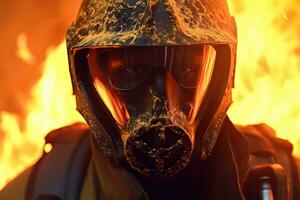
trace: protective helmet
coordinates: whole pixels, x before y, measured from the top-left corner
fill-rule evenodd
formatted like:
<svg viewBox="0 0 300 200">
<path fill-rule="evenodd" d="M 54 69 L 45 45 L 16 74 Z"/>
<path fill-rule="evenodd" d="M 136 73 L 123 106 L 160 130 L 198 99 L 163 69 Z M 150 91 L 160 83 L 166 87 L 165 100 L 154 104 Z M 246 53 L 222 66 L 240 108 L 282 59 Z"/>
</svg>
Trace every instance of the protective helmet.
<svg viewBox="0 0 300 200">
<path fill-rule="evenodd" d="M 74 93 L 76 97 L 77 108 L 89 124 L 102 151 L 111 161 L 117 164 L 128 164 L 142 175 L 155 180 L 162 180 L 173 176 L 186 167 L 191 158 L 205 159 L 210 155 L 215 144 L 227 110 L 231 103 L 231 94 L 235 65 L 237 36 L 234 18 L 230 16 L 227 5 L 226 0 L 84 0 L 76 21 L 69 29 L 67 35 L 67 44 L 69 61 Z"/>
</svg>

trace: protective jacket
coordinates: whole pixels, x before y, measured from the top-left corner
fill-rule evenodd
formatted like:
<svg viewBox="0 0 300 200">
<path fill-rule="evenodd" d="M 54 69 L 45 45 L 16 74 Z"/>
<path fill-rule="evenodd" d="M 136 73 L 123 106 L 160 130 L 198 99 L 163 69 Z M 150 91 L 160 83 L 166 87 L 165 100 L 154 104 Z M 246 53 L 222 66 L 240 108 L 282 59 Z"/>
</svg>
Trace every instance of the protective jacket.
<svg viewBox="0 0 300 200">
<path fill-rule="evenodd" d="M 0 193 L 0 200 L 8 199 L 23 200 L 60 199 L 64 200 L 87 199 L 95 200 L 102 199 L 234 199 L 261 199 L 260 195 L 264 192 L 279 200 L 288 199 L 299 199 L 299 179 L 296 161 L 292 156 L 292 146 L 289 142 L 275 137 L 274 131 L 264 124 L 242 127 L 233 125 L 227 117 L 221 130 L 215 149 L 210 157 L 206 161 L 192 160 L 187 168 L 171 179 L 161 182 L 150 182 L 124 166 L 116 166 L 104 157 L 97 145 L 93 145 L 90 129 L 84 124 L 77 124 L 53 131 L 46 138 L 46 142 L 53 144 L 53 150 L 49 153 L 45 153 L 35 165 L 28 169 L 17 178 L 6 186 Z"/>
</svg>

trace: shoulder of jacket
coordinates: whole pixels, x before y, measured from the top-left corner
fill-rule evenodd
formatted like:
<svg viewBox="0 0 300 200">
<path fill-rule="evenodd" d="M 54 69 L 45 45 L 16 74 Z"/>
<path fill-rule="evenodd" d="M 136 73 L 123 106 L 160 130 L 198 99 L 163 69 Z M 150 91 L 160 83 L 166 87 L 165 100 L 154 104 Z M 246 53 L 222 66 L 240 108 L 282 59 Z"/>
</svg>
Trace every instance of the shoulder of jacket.
<svg viewBox="0 0 300 200">
<path fill-rule="evenodd" d="M 246 137 L 249 143 L 250 151 L 251 153 L 256 154 L 264 153 L 268 152 L 273 154 L 275 155 L 279 153 L 284 153 L 290 155 L 292 154 L 293 147 L 291 143 L 287 140 L 282 139 L 277 137 L 275 132 L 272 128 L 267 125 L 262 123 L 263 124 L 259 124 L 244 126 L 236 126 Z"/>
<path fill-rule="evenodd" d="M 46 142 L 46 143 L 65 142 L 72 142 L 76 141 L 82 137 L 88 136 L 90 132 L 89 126 L 87 124 L 83 123 L 77 123 L 57 129 L 54 130 L 47 134 L 45 138 Z"/>
<path fill-rule="evenodd" d="M 34 167 L 27 190 L 27 195 L 28 199 L 37 199 L 42 196 L 44 198 L 45 195 L 55 196 L 61 199 L 76 199 L 79 194 L 86 172 L 87 166 L 90 160 L 90 139 L 91 131 L 88 125 L 81 123 L 78 123 L 51 131 L 45 138 L 47 144 L 52 144 L 52 149 L 48 152 L 44 152 L 43 156 L 38 161 L 34 166 Z M 61 190 L 61 188 L 65 188 L 65 190 Z"/>
<path fill-rule="evenodd" d="M 265 124 L 256 124 L 258 125 L 241 126 L 237 126 L 238 130 L 243 133 L 248 141 L 249 147 L 249 152 L 252 156 L 252 169 L 256 168 L 254 167 L 265 166 L 275 164 L 279 164 L 283 168 L 285 173 L 288 178 L 289 187 L 290 194 L 293 199 L 299 199 L 299 183 L 300 161 L 293 157 L 293 145 L 289 141 L 276 137 L 276 132 L 272 128 Z"/>
<path fill-rule="evenodd" d="M 295 161 L 298 173 L 299 181 L 300 179 L 300 158 L 295 158 Z"/>
<path fill-rule="evenodd" d="M 30 177 L 32 171 L 32 167 L 27 169 L 10 182 L 0 191 L 0 199 L 3 200 L 10 200 L 8 199 L 15 200 L 21 200 L 25 199 L 26 195 L 27 187 Z"/>
<path fill-rule="evenodd" d="M 77 123 L 72 125 L 63 127 L 52 131 L 46 135 L 45 139 L 46 143 L 49 143 L 53 145 L 60 144 L 66 148 L 69 146 L 64 144 L 69 143 L 76 143 L 89 135 L 90 130 L 87 124 L 81 123 Z M 27 192 L 32 178 L 32 176 L 35 172 L 35 168 L 38 166 L 41 159 L 32 166 L 19 175 L 5 186 L 0 192 L 0 200 L 6 200 L 4 199 L 11 200 L 9 199 L 16 200 L 21 200 L 26 199 Z M 41 158 L 48 154 L 44 153 Z"/>
</svg>

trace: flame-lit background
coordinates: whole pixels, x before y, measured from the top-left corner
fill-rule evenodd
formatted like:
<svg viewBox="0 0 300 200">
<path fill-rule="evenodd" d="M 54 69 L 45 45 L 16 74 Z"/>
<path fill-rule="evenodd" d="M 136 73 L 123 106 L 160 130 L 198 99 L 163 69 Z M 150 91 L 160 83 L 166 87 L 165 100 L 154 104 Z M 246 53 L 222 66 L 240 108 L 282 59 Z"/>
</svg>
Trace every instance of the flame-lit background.
<svg viewBox="0 0 300 200">
<path fill-rule="evenodd" d="M 24 1 L 16 0 L 0 2 L 0 23 L 2 28 L 0 32 L 1 43 L 0 54 L 0 182 L 0 189 L 10 180 L 37 160 L 42 152 L 44 141 L 44 136 L 53 129 L 79 121 L 83 121 L 79 114 L 75 111 L 75 101 L 72 95 L 64 37 L 67 28 L 75 18 L 81 0 L 28 0 Z M 290 140 L 295 146 L 294 155 L 300 157 L 300 20 L 300 2 L 296 0 L 232 0 L 228 2 L 232 13 L 236 18 L 238 27 L 239 41 L 236 81 L 236 86 L 234 92 L 234 103 L 229 112 L 229 116 L 235 123 L 244 124 L 265 122 L 276 130 L 278 136 Z"/>
</svg>

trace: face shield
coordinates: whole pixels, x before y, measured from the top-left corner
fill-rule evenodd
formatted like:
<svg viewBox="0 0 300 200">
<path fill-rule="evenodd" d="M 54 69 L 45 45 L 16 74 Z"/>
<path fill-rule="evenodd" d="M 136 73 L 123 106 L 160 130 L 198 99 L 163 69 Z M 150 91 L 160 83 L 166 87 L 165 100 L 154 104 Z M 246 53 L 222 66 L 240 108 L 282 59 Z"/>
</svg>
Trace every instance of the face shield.
<svg viewBox="0 0 300 200">
<path fill-rule="evenodd" d="M 83 49 L 77 51 L 83 51 L 80 64 L 85 66 L 76 66 L 85 69 L 87 74 L 86 83 L 93 90 L 98 102 L 102 102 L 115 124 L 119 127 L 125 156 L 130 165 L 144 175 L 156 179 L 164 179 L 183 169 L 187 164 L 192 153 L 196 131 L 201 113 L 206 111 L 202 108 L 203 101 L 207 93 L 208 87 L 211 81 L 216 59 L 216 49 L 210 45 L 179 45 L 177 46 L 137 46 Z M 97 109 L 97 103 L 94 108 Z"/>
</svg>

